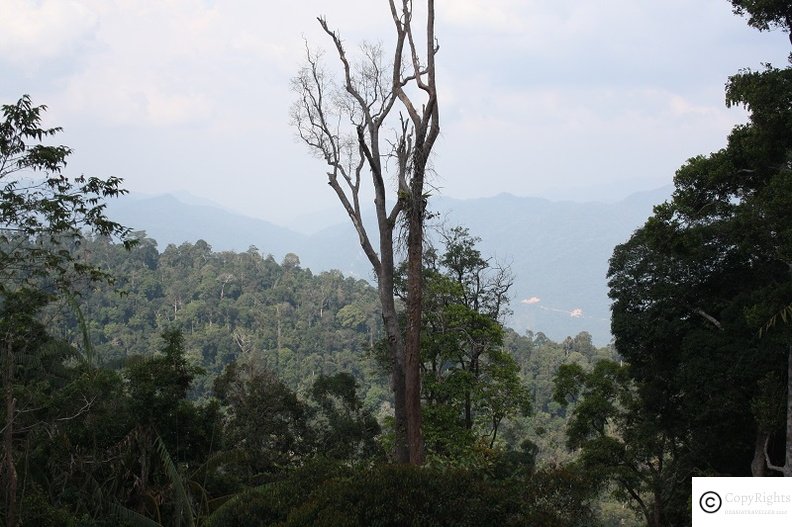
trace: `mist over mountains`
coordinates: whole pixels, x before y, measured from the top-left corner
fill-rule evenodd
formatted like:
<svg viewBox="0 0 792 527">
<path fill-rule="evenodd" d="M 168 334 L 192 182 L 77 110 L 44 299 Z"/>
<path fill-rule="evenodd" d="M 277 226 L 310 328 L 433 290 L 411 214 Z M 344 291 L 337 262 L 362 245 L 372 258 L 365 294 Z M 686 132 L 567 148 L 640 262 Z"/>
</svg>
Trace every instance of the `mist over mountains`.
<svg viewBox="0 0 792 527">
<path fill-rule="evenodd" d="M 637 193 L 615 203 L 558 201 L 502 194 L 492 197 L 463 200 L 436 196 L 429 205 L 446 226 L 460 225 L 469 228 L 471 234 L 482 238 L 479 247 L 483 255 L 511 267 L 515 280 L 511 293 L 513 313 L 507 323 L 520 333 L 530 330 L 544 333 L 555 341 L 583 331 L 591 332 L 596 345 L 605 345 L 610 339 L 610 315 L 606 279 L 608 264 L 614 246 L 625 241 L 651 214 L 653 206 L 666 200 L 671 195 L 671 186 Z M 295 220 L 293 225 L 281 226 L 259 219 L 243 216 L 187 194 L 153 196 L 129 195 L 109 203 L 108 210 L 112 218 L 137 230 L 143 230 L 164 249 L 168 245 L 205 240 L 216 250 L 246 251 L 251 245 L 279 261 L 289 252 L 299 255 L 302 264 L 316 273 L 336 268 L 346 274 L 371 280 L 373 276 L 368 262 L 360 249 L 353 227 L 335 214 L 314 214 Z"/>
</svg>

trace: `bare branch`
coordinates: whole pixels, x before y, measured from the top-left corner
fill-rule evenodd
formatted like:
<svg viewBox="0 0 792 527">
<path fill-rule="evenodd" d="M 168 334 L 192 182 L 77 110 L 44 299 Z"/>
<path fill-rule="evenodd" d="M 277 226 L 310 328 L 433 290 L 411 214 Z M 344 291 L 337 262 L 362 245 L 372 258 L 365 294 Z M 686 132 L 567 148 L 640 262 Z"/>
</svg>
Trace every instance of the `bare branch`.
<svg viewBox="0 0 792 527">
<path fill-rule="evenodd" d="M 90 401 L 85 397 L 83 395 L 83 401 L 85 404 L 74 414 L 70 416 L 58 418 L 57 421 L 66 421 L 74 419 L 79 416 L 88 411 L 96 400 L 96 395 Z"/>
<path fill-rule="evenodd" d="M 693 308 L 693 312 L 699 315 L 709 322 L 722 332 L 723 328 L 720 322 L 715 318 L 700 308 Z"/>
<path fill-rule="evenodd" d="M 338 56 L 343 66 L 346 90 L 357 102 L 360 109 L 363 113 L 366 123 L 370 128 L 374 128 L 374 124 L 370 113 L 368 104 L 355 86 L 352 77 L 350 65 L 340 38 L 334 31 L 330 30 L 325 19 L 322 16 L 317 18 L 323 30 L 331 37 L 338 52 Z"/>
</svg>

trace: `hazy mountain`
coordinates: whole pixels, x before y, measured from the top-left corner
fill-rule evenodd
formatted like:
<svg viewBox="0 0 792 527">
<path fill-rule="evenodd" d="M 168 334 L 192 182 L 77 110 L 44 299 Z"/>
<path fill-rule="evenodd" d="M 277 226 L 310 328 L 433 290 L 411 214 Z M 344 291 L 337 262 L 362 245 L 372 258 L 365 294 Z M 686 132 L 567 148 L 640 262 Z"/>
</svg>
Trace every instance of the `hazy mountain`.
<svg viewBox="0 0 792 527">
<path fill-rule="evenodd" d="M 186 241 L 193 242 L 203 238 L 216 250 L 246 251 L 253 244 L 266 254 L 270 253 L 279 258 L 289 252 L 298 253 L 304 245 L 306 236 L 263 220 L 243 216 L 223 209 L 218 206 L 207 205 L 205 200 L 190 199 L 188 204 L 182 196 L 178 198 L 173 195 L 145 196 L 131 194 L 108 203 L 108 213 L 111 218 L 136 230 L 145 230 L 148 236 L 156 240 L 161 251 L 169 244 L 180 244 Z"/>
<path fill-rule="evenodd" d="M 636 194 L 616 203 L 599 203 L 555 202 L 537 198 L 526 198 L 503 194 L 495 197 L 471 200 L 436 199 L 432 206 L 446 214 L 448 224 L 466 225 L 473 234 L 480 237 L 482 253 L 491 255 L 500 262 L 510 264 L 515 277 L 511 305 L 513 312 L 510 325 L 521 332 L 527 329 L 543 332 L 556 341 L 585 330 L 592 334 L 596 343 L 602 345 L 610 340 L 610 313 L 606 279 L 609 259 L 615 246 L 626 241 L 634 230 L 642 225 L 652 212 L 653 205 L 663 202 L 670 196 L 671 186 L 657 190 Z"/>
<path fill-rule="evenodd" d="M 606 272 L 614 246 L 625 241 L 651 214 L 653 206 L 670 197 L 671 186 L 656 190 L 635 194 L 617 203 L 556 201 L 503 194 L 494 197 L 464 200 L 438 197 L 430 205 L 447 226 L 463 225 L 482 240 L 479 246 L 483 254 L 511 267 L 515 277 L 510 325 L 519 331 L 542 331 L 555 341 L 588 330 L 599 345 L 609 342 L 609 301 L 607 297 Z M 348 221 L 321 227 L 339 217 L 327 214 L 318 215 L 314 225 L 302 217 L 298 225 L 286 228 L 195 202 L 188 204 L 170 195 L 153 197 L 126 197 L 111 204 L 110 213 L 115 220 L 147 232 L 163 248 L 168 244 L 203 239 L 217 250 L 247 250 L 251 244 L 280 260 L 288 251 L 299 255 L 302 265 L 316 272 L 332 269 L 367 279 L 373 278 L 369 264 L 359 247 L 356 234 Z"/>
</svg>

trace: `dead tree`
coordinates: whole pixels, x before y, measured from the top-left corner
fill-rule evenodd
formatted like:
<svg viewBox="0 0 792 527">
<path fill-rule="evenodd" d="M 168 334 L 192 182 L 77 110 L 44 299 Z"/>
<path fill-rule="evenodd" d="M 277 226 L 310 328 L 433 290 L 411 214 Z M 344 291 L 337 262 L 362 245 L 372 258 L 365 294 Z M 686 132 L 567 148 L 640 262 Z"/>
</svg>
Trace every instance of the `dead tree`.
<svg viewBox="0 0 792 527">
<path fill-rule="evenodd" d="M 412 0 L 388 0 L 397 38 L 392 61 L 386 61 L 380 45 L 362 44 L 360 58 L 353 63 L 338 33 L 330 29 L 324 17 L 317 20 L 333 43 L 343 73 L 337 82 L 323 67 L 320 54 L 307 49 L 307 63 L 293 81 L 293 89 L 297 96 L 291 115 L 299 136 L 328 167 L 328 182 L 347 213 L 357 233 L 360 244 L 375 272 L 392 369 L 391 382 L 395 400 L 396 445 L 394 454 L 397 461 L 421 464 L 424 458 L 420 405 L 420 347 L 423 235 L 426 206 L 425 179 L 430 154 L 439 133 L 439 121 L 434 60 L 438 50 L 434 32 L 434 0 L 428 0 L 424 54 L 420 52 L 413 28 Z M 407 230 L 408 294 L 406 304 L 407 326 L 400 328 L 394 296 L 395 230 L 401 221 Z M 377 236 L 371 236 L 365 225 L 360 201 L 373 192 Z M 370 178 L 371 188 L 363 184 Z"/>
</svg>

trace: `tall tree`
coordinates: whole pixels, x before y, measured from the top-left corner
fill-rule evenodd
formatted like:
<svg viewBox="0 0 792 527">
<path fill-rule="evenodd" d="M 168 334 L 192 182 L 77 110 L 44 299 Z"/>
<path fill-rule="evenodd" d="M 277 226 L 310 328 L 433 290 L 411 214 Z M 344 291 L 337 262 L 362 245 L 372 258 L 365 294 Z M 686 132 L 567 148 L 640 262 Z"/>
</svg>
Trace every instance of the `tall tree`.
<svg viewBox="0 0 792 527">
<path fill-rule="evenodd" d="M 359 241 L 376 274 L 389 354 L 392 358 L 392 386 L 395 398 L 396 445 L 395 456 L 398 461 L 419 464 L 424 460 L 420 405 L 420 349 L 423 237 L 426 203 L 425 183 L 430 154 L 439 134 L 439 121 L 435 58 L 439 49 L 435 37 L 435 8 L 433 0 L 427 0 L 423 59 L 418 38 L 413 31 L 413 6 L 411 0 L 389 0 L 396 38 L 392 61 L 385 61 L 380 45 L 363 44 L 360 62 L 352 64 L 339 33 L 330 29 L 324 17 L 318 19 L 323 30 L 332 40 L 343 72 L 340 83 L 327 73 L 317 53 L 307 50 L 307 64 L 293 81 L 293 88 L 298 98 L 292 110 L 292 119 L 300 137 L 328 167 L 328 182 L 347 213 L 358 235 Z M 407 229 L 407 326 L 404 332 L 400 328 L 394 296 L 395 231 L 402 218 Z M 363 179 L 366 171 L 371 178 L 377 225 L 375 238 L 367 229 L 360 203 Z M 396 183 L 395 193 L 389 205 L 387 186 L 389 175 Z"/>
<path fill-rule="evenodd" d="M 34 106 L 29 96 L 25 95 L 14 104 L 4 105 L 0 108 L 0 233 L 0 304 L 13 303 L 19 294 L 27 295 L 31 288 L 40 288 L 38 294 L 69 290 L 75 278 L 84 277 L 90 279 L 109 278 L 100 269 L 76 257 L 73 249 L 83 238 L 86 230 L 102 236 L 119 237 L 127 246 L 132 243 L 126 239 L 130 231 L 106 216 L 104 199 L 124 193 L 118 178 L 100 179 L 81 176 L 69 180 L 63 173 L 67 158 L 71 151 L 69 147 L 42 144 L 42 140 L 57 135 L 61 128 L 45 128 L 42 123 L 45 106 Z M 6 331 L 0 343 L 5 353 L 3 384 L 5 414 L 3 447 L 6 521 L 7 527 L 14 527 L 18 520 L 15 513 L 16 483 L 13 446 L 14 424 L 17 414 L 13 392 L 16 346 L 11 332 Z"/>
<path fill-rule="evenodd" d="M 792 69 L 766 66 L 760 71 L 745 70 L 730 78 L 726 90 L 727 105 L 743 106 L 751 113 L 748 123 L 734 127 L 723 150 L 691 159 L 676 173 L 673 200 L 655 208 L 654 216 L 629 241 L 615 250 L 609 273 L 613 310 L 613 331 L 619 351 L 629 360 L 633 377 L 645 387 L 641 402 L 646 410 L 652 401 L 665 402 L 660 421 L 679 441 L 680 451 L 689 453 L 696 466 L 734 475 L 748 471 L 759 477 L 771 469 L 792 477 L 792 330 L 780 326 L 767 333 L 767 322 L 780 313 L 786 317 L 792 296 L 792 132 Z M 769 0 L 732 0 L 736 13 L 749 15 L 749 24 L 761 30 L 777 27 L 789 32 L 792 10 L 788 2 Z M 722 446 L 710 452 L 701 447 L 722 443 L 729 436 L 730 456 Z M 786 409 L 786 421 L 774 418 L 781 402 Z M 771 401 L 773 395 L 783 392 L 783 400 Z"/>
<path fill-rule="evenodd" d="M 425 259 L 424 280 L 425 284 L 422 357 L 425 375 L 424 386 L 427 421 L 431 420 L 436 444 L 466 454 L 470 442 L 481 436 L 487 437 L 490 449 L 495 443 L 501 421 L 527 408 L 527 390 L 520 384 L 516 362 L 503 348 L 504 331 L 501 321 L 507 310 L 508 292 L 513 282 L 510 270 L 483 257 L 476 246 L 480 239 L 471 235 L 466 228 L 454 227 L 442 230 L 443 252 L 438 255 L 433 248 L 428 250 Z"/>
</svg>

